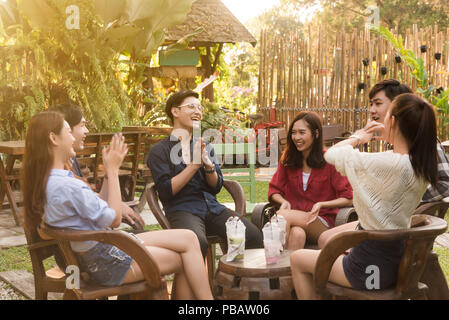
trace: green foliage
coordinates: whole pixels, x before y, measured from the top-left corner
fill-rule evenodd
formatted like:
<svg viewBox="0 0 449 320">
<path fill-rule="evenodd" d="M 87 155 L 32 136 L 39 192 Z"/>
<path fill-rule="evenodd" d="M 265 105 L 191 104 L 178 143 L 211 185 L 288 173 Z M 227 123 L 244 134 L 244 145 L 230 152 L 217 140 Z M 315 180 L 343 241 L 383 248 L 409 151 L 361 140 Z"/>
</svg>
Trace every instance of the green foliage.
<svg viewBox="0 0 449 320">
<path fill-rule="evenodd" d="M 228 129 L 232 130 L 236 130 L 244 128 L 246 123 L 245 121 L 246 119 L 242 116 L 239 117 L 236 111 L 224 108 L 219 104 L 215 102 L 210 102 L 207 100 L 203 102 L 205 110 L 201 124 L 202 131 L 209 129 L 221 130 L 222 125 L 225 125 Z"/>
<path fill-rule="evenodd" d="M 431 103 L 437 108 L 439 114 L 443 119 L 443 125 L 449 124 L 449 88 L 442 92 L 436 91 L 434 86 L 428 83 L 428 74 L 422 58 L 415 55 L 414 52 L 405 48 L 403 42 L 401 35 L 396 38 L 390 30 L 381 26 L 372 26 L 371 31 L 381 36 L 393 45 L 398 55 L 400 55 L 402 59 L 406 61 L 412 73 L 413 77 L 417 80 L 418 86 L 417 92 L 421 94 Z"/>
<path fill-rule="evenodd" d="M 363 30 L 365 25 L 366 19 L 371 15 L 371 11 L 367 9 L 371 6 L 375 6 L 379 8 L 379 17 L 381 23 L 391 29 L 398 27 L 399 33 L 403 33 L 415 23 L 419 27 L 424 27 L 437 25 L 442 29 L 449 27 L 449 8 L 447 5 L 447 0 L 385 0 L 381 1 L 365 0 L 280 0 L 283 5 L 292 5 L 297 8 L 306 8 L 320 5 L 322 9 L 315 17 L 315 25 L 323 24 L 327 25 L 328 30 L 340 30 L 344 24 L 347 32 L 353 29 Z"/>
<path fill-rule="evenodd" d="M 291 3 L 286 3 L 282 4 L 278 4 L 269 9 L 265 10 L 263 13 L 249 21 L 248 26 L 254 35 L 259 35 L 262 29 L 266 29 L 272 34 L 283 35 L 287 36 L 298 31 L 301 32 L 303 25 L 301 21 L 302 12 L 301 11 L 302 8 L 297 8 Z"/>
<path fill-rule="evenodd" d="M 143 120 L 145 126 L 163 126 L 168 125 L 170 121 L 167 116 L 165 110 L 165 97 L 161 94 L 154 96 L 151 93 L 144 102 L 151 104 L 152 106 L 151 110 L 146 113 Z"/>
<path fill-rule="evenodd" d="M 190 9 L 192 0 L 16 0 L 9 0 L 5 3 L 0 3 L 0 88 L 3 92 L 0 101 L 0 111 L 2 139 L 23 139 L 28 119 L 35 113 L 43 110 L 51 104 L 70 100 L 82 106 L 86 116 L 94 126 L 93 130 L 106 131 L 115 131 L 126 125 L 130 125 L 140 122 L 137 111 L 147 93 L 144 87 L 145 78 L 144 71 L 151 60 L 151 55 L 163 42 L 163 29 L 183 21 Z M 73 4 L 79 8 L 80 23 L 79 28 L 68 28 L 66 22 L 72 16 L 65 10 Z M 123 68 L 123 59 L 127 64 L 127 68 Z"/>
</svg>

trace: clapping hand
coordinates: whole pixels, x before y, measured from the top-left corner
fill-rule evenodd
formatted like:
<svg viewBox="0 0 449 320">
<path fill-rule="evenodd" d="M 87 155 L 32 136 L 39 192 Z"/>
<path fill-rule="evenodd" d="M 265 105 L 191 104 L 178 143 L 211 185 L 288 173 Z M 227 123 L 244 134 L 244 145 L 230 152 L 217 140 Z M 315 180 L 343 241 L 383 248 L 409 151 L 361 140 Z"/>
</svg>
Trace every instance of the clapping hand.
<svg viewBox="0 0 449 320">
<path fill-rule="evenodd" d="M 203 165 L 207 168 L 215 167 L 214 166 L 214 165 L 210 159 L 209 156 L 209 152 L 207 151 L 205 142 L 201 139 L 201 147 L 202 157 L 201 157 Z"/>
<path fill-rule="evenodd" d="M 194 164 L 201 164 L 201 166 L 205 166 L 206 168 L 210 168 L 214 167 L 214 165 L 211 160 L 210 160 L 208 151 L 207 151 L 205 142 L 200 138 L 195 144 L 194 149 Z M 201 159 L 199 159 L 198 154 L 202 155 L 201 156 Z"/>
<path fill-rule="evenodd" d="M 124 136 L 120 133 L 114 135 L 110 143 L 107 147 L 104 147 L 102 152 L 103 158 L 104 167 L 106 172 L 116 171 L 117 173 L 128 151 L 127 145 L 125 142 Z"/>
</svg>

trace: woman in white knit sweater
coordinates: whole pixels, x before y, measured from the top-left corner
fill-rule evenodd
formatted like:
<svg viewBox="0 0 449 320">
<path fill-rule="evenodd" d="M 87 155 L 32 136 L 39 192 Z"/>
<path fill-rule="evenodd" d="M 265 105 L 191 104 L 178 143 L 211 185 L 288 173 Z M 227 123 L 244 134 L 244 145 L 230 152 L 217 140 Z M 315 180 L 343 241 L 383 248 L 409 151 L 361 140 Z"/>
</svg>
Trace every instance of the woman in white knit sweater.
<svg viewBox="0 0 449 320">
<path fill-rule="evenodd" d="M 332 241 L 332 236 L 344 230 L 364 229 L 368 230 L 401 229 L 410 227 L 410 217 L 420 201 L 429 182 L 434 186 L 437 181 L 437 156 L 435 144 L 427 142 L 436 140 L 436 124 L 434 108 L 421 97 L 411 94 L 400 94 L 393 102 L 386 116 L 384 124 L 370 120 L 363 129 L 356 131 L 354 135 L 330 148 L 325 155 L 326 161 L 335 166 L 341 174 L 348 177 L 354 192 L 353 203 L 359 217 L 359 221 L 334 228 L 322 234 L 318 244 L 322 247 L 327 241 Z M 397 270 L 404 247 L 403 241 L 385 242 L 367 240 L 352 248 L 348 255 L 341 255 L 334 263 L 329 279 L 333 283 L 366 291 L 365 282 L 371 272 L 366 273 L 366 268 L 371 265 L 379 266 L 380 278 L 380 289 L 387 288 L 396 282 Z M 320 250 L 297 250 L 291 256 L 292 276 L 298 299 L 314 299 L 313 274 Z M 359 144 L 369 142 L 376 131 L 380 134 L 377 138 L 387 141 L 394 146 L 393 150 L 380 153 L 363 153 L 354 148 Z"/>
</svg>

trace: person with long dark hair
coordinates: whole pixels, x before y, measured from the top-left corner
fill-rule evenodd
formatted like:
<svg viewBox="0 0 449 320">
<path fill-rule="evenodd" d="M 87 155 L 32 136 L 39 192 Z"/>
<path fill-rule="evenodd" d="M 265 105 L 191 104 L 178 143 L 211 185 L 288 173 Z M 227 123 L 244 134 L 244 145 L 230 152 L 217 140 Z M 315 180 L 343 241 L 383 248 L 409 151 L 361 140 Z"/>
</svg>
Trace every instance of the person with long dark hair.
<svg viewBox="0 0 449 320">
<path fill-rule="evenodd" d="M 108 180 L 106 201 L 99 198 L 85 182 L 75 178 L 72 172 L 64 169 L 66 162 L 75 156 L 74 145 L 75 139 L 72 135 L 69 124 L 65 121 L 62 114 L 54 112 L 43 112 L 32 117 L 27 132 L 23 165 L 23 190 L 25 214 L 25 229 L 36 230 L 42 221 L 51 226 L 79 230 L 103 230 L 109 227 L 118 227 L 122 219 L 122 205 L 118 175 L 120 166 L 127 153 L 127 147 L 121 134 L 116 134 L 109 145 L 103 149 L 103 161 Z M 189 230 L 164 230 L 141 233 L 136 235 L 146 247 L 157 263 L 162 275 L 175 273 L 176 277 L 175 299 L 213 299 L 199 243 L 194 233 Z M 116 247 L 108 244 L 94 241 L 71 242 L 71 246 L 80 263 L 81 269 L 89 274 L 91 280 L 105 286 L 112 286 L 139 281 L 145 278 L 136 262 L 125 253 Z"/>
<path fill-rule="evenodd" d="M 353 224 L 353 229 L 374 230 L 390 230 L 410 228 L 411 216 L 423 196 L 428 184 L 436 185 L 438 178 L 436 144 L 431 142 L 436 141 L 436 120 L 434 108 L 422 98 L 413 94 L 405 93 L 396 97 L 387 113 L 383 124 L 376 121 L 368 121 L 367 125 L 349 138 L 331 147 L 325 154 L 326 161 L 334 165 L 339 172 L 348 177 L 354 191 L 354 205 L 360 221 Z M 366 290 L 366 281 L 371 273 L 367 271 L 369 266 L 378 266 L 380 276 L 378 289 L 384 289 L 393 285 L 397 280 L 397 271 L 404 248 L 404 241 L 390 241 L 386 242 L 367 240 L 350 249 L 349 254 L 339 256 L 333 266 L 330 274 L 329 281 L 343 286 L 360 290 Z M 291 254 L 292 276 L 298 299 L 314 299 L 313 274 L 320 250 L 298 250 Z M 375 132 L 379 133 L 377 139 L 381 139 L 393 145 L 393 150 L 376 153 L 365 153 L 353 148 L 359 144 L 369 142 Z M 338 231 L 339 227 L 328 232 Z M 333 241 L 331 236 L 327 241 Z"/>
<path fill-rule="evenodd" d="M 324 156 L 321 120 L 316 113 L 303 111 L 298 114 L 289 126 L 286 149 L 281 158 L 276 172 L 270 181 L 268 196 L 270 202 L 281 206 L 277 212 L 287 220 L 286 239 L 287 249 L 292 250 L 303 248 L 306 242 L 315 243 L 322 232 L 334 227 L 336 215 L 339 207 L 344 207 L 352 205 L 352 190 L 348 180 L 337 172 L 334 166 L 326 163 Z"/>
</svg>

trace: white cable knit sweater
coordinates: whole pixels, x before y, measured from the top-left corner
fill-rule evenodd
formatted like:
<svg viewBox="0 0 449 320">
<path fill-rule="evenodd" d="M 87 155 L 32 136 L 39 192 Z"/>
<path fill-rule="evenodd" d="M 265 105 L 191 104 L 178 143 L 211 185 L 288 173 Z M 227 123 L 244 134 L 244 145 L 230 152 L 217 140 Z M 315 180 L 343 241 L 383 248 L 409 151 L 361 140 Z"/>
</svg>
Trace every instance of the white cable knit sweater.
<svg viewBox="0 0 449 320">
<path fill-rule="evenodd" d="M 364 153 L 347 145 L 346 146 L 332 147 L 325 153 L 324 157 L 327 162 L 334 165 L 341 174 L 347 177 L 353 188 L 353 203 L 362 227 L 367 230 L 400 229 L 410 227 L 410 217 L 418 205 L 429 183 L 415 175 L 408 155 L 403 155 L 390 151 L 378 153 Z"/>
</svg>

